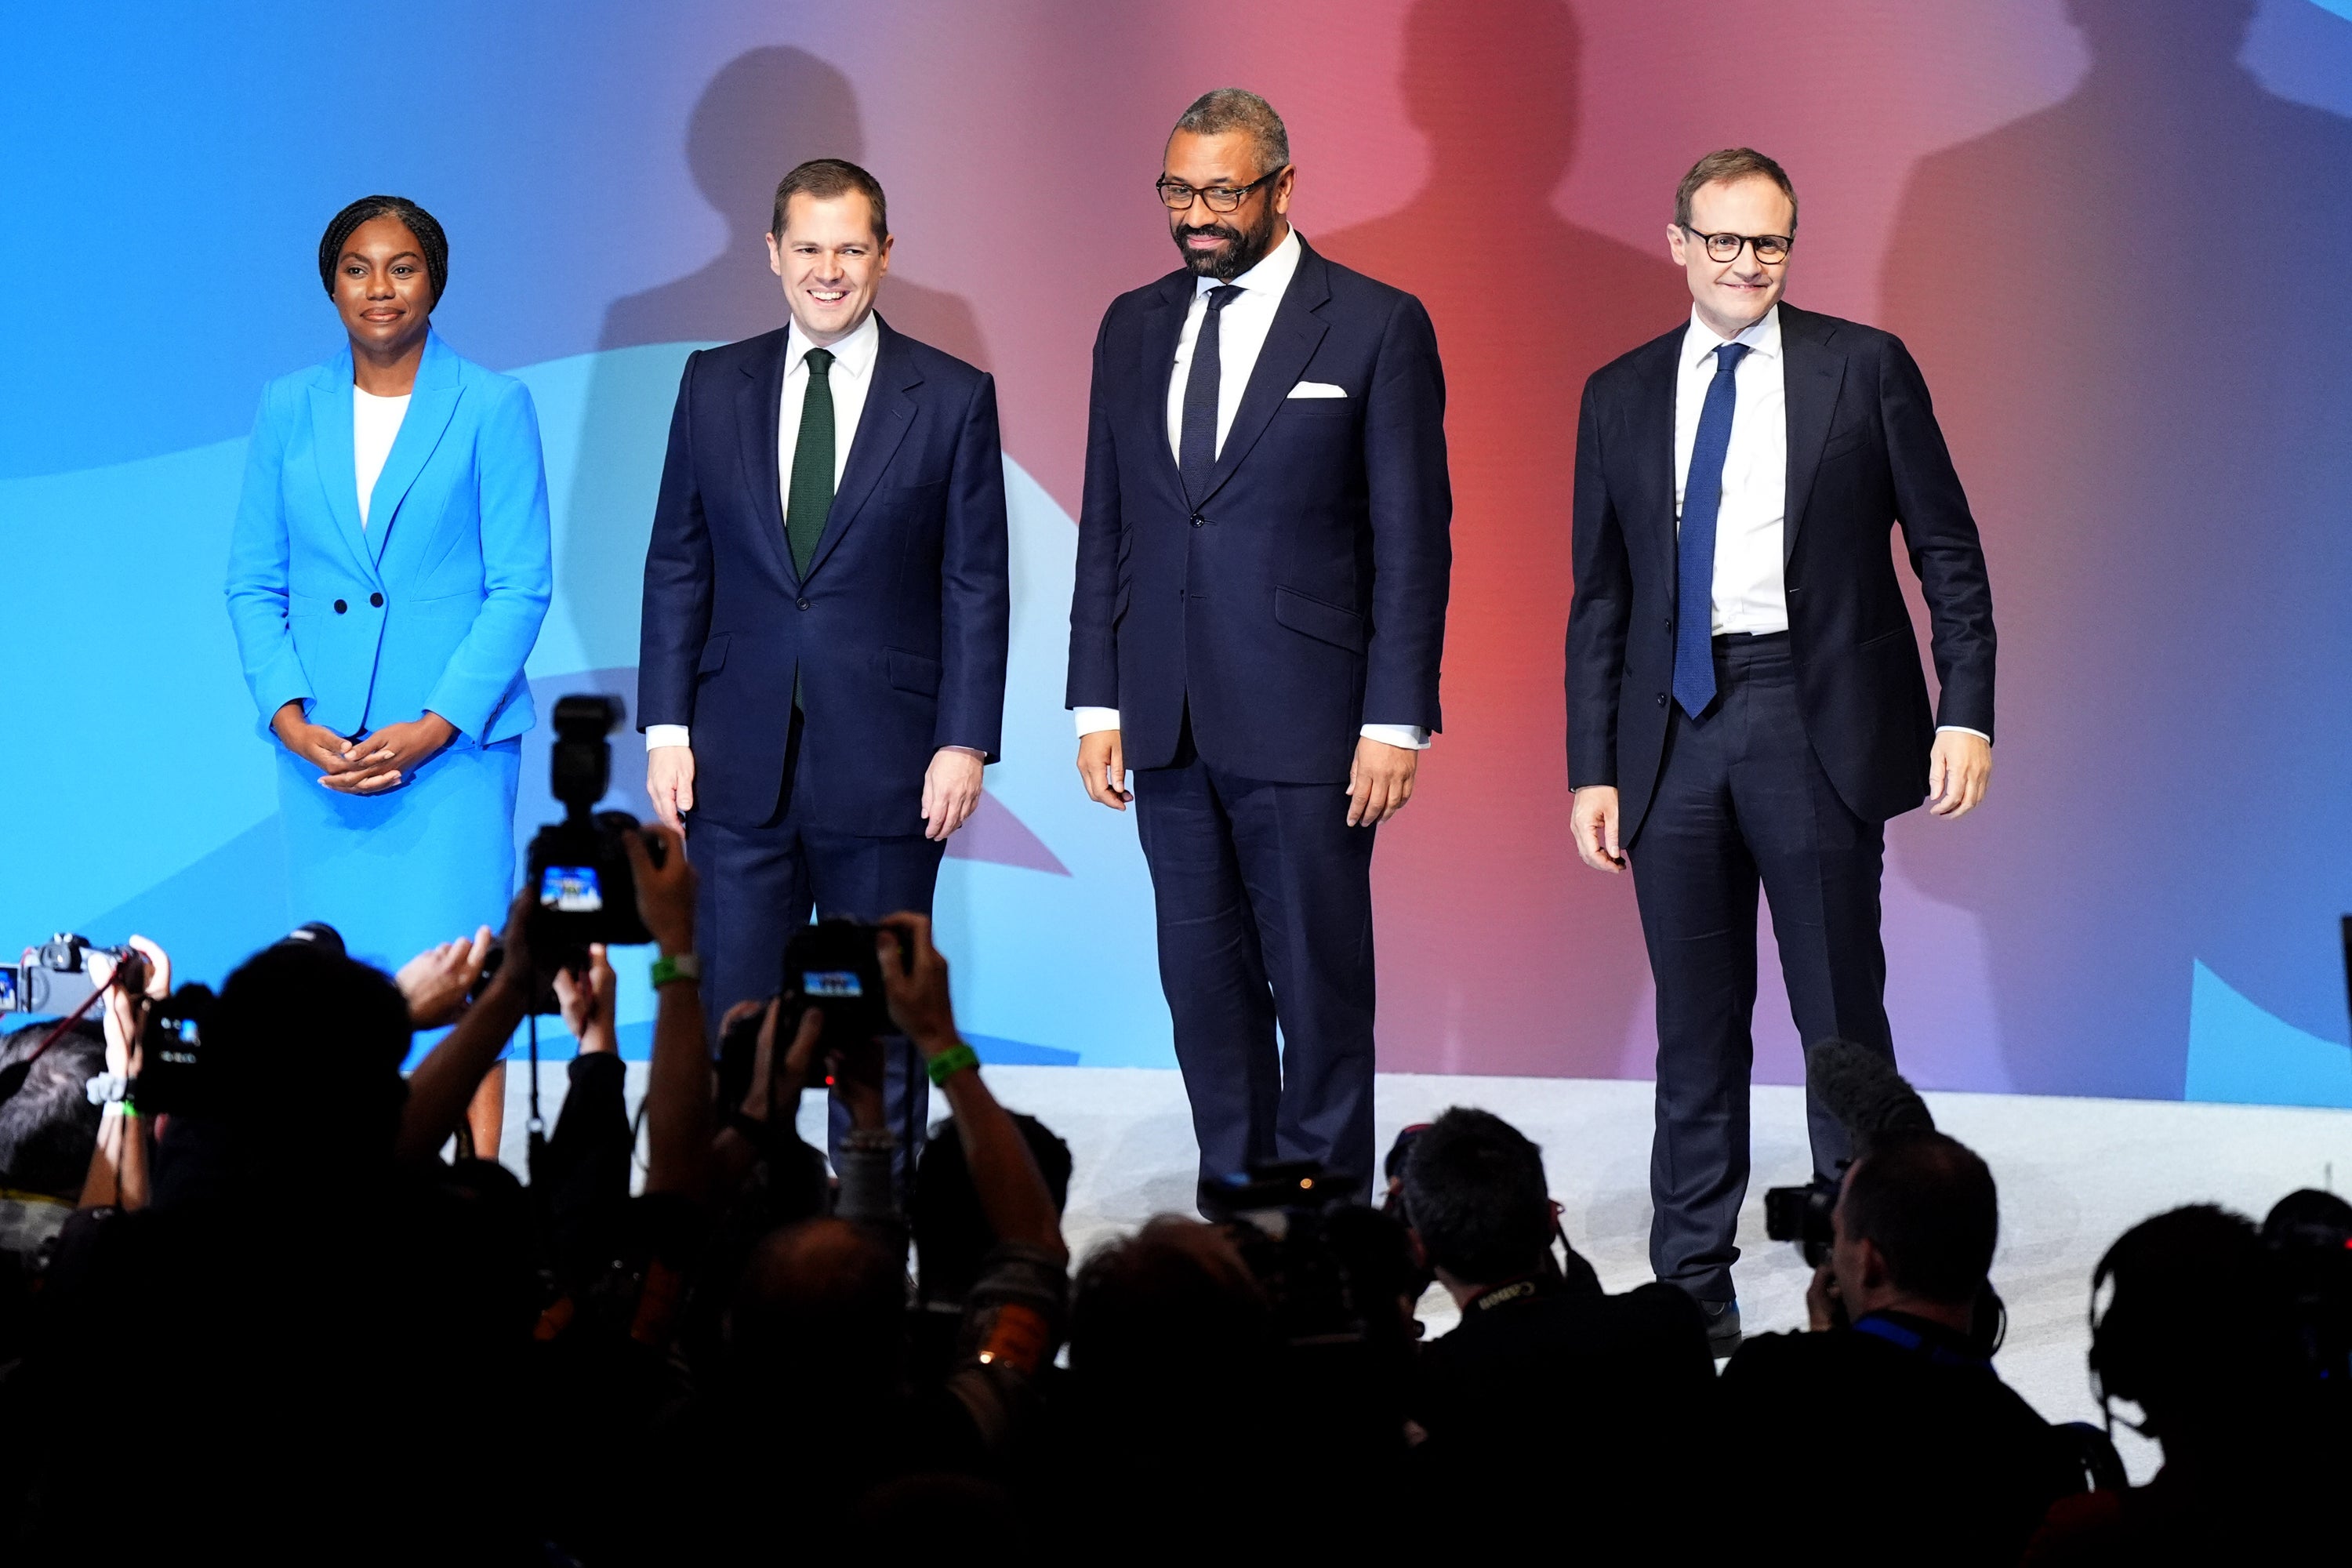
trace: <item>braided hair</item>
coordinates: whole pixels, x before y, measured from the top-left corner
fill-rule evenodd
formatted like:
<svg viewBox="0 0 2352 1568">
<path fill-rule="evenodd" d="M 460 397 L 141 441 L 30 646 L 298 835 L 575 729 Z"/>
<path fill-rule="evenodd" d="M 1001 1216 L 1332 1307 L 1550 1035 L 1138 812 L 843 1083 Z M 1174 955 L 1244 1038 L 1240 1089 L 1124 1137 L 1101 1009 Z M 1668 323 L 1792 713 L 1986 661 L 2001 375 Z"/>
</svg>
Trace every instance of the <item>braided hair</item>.
<svg viewBox="0 0 2352 1568">
<path fill-rule="evenodd" d="M 446 234 L 438 221 L 418 205 L 400 195 L 376 195 L 361 198 L 343 208 L 329 224 L 319 246 L 319 267 L 323 286 L 331 297 L 335 288 L 335 272 L 346 243 L 359 226 L 377 217 L 390 216 L 401 221 L 416 238 L 432 288 L 433 304 L 437 305 L 446 284 L 448 247 Z"/>
</svg>

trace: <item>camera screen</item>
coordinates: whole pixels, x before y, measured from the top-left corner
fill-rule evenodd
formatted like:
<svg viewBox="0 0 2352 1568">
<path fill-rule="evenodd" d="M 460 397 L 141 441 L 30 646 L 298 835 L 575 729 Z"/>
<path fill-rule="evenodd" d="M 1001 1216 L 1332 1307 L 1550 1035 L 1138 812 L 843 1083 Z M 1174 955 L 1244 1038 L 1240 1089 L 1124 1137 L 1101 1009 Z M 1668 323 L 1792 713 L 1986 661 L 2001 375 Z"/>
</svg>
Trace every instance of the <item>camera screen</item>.
<svg viewBox="0 0 2352 1568">
<path fill-rule="evenodd" d="M 591 913 L 602 911 L 604 905 L 597 871 L 593 866 L 568 866 L 550 865 L 545 868 L 540 891 L 540 901 L 542 908 L 566 913 Z"/>
<path fill-rule="evenodd" d="M 20 1010 L 21 1005 L 17 967 L 14 965 L 0 965 L 0 1012 Z"/>
<path fill-rule="evenodd" d="M 803 977 L 803 991 L 804 995 L 813 998 L 838 998 L 859 997 L 864 994 L 859 976 L 855 971 L 805 971 Z"/>
</svg>

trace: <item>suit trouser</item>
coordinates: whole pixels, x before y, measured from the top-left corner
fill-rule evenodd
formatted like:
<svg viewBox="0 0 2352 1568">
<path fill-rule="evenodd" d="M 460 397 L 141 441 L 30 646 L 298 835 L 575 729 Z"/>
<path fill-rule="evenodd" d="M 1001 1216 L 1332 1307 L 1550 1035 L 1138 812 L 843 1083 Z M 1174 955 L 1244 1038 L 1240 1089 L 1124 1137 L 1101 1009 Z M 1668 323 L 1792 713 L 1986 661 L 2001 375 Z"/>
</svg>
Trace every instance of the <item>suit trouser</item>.
<svg viewBox="0 0 2352 1568">
<path fill-rule="evenodd" d="M 1369 1194 L 1373 1165 L 1374 969 L 1369 869 L 1376 828 L 1348 826 L 1342 784 L 1291 784 L 1241 778 L 1200 760 L 1187 726 L 1172 764 L 1135 773 L 1137 825 L 1154 885 L 1161 979 L 1174 1024 L 1174 1044 L 1191 1104 L 1203 1178 L 1238 1173 L 1257 1162 L 1312 1160 L 1358 1179 L 1359 1196 Z"/>
<path fill-rule="evenodd" d="M 688 851 L 698 871 L 698 947 L 704 967 L 702 994 L 714 1052 L 721 1016 L 735 1002 L 774 995 L 780 988 L 784 948 L 793 932 L 809 923 L 813 912 L 870 921 L 905 910 L 929 915 L 944 845 L 917 834 L 876 837 L 849 834 L 806 825 L 811 791 L 798 763 L 800 720 L 796 710 L 777 814 L 767 824 L 745 828 L 688 815 Z M 895 1163 L 902 1184 L 908 1181 L 928 1125 L 929 1079 L 903 1037 L 886 1039 L 886 1103 L 888 1124 L 901 1138 Z M 832 1107 L 829 1142 L 835 1155 L 849 1127 L 846 1111 L 836 1097 Z"/>
<path fill-rule="evenodd" d="M 1879 925 L 1884 825 L 1857 817 L 1841 800 L 1806 739 L 1786 635 L 1715 639 L 1717 699 L 1696 720 L 1674 709 L 1655 795 L 1628 854 L 1657 992 L 1657 1093 L 1652 1163 L 1652 1263 L 1657 1275 L 1705 1300 L 1731 1300 L 1737 1221 L 1749 1177 L 1749 1101 L 1759 883 L 1769 901 L 1784 980 L 1800 1039 L 1808 1047 L 1833 1036 L 1892 1054 Z M 1833 1175 L 1850 1151 L 1846 1133 L 1808 1087 L 1808 1121 L 1815 1173 Z"/>
</svg>

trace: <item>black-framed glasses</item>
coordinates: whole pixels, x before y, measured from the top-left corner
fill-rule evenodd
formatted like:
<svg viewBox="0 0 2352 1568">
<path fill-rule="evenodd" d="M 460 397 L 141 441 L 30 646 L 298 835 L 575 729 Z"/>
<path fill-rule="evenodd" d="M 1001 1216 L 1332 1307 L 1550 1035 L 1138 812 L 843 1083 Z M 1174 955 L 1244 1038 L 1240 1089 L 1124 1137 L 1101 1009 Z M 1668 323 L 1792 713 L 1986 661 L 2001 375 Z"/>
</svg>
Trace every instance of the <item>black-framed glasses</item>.
<svg viewBox="0 0 2352 1568">
<path fill-rule="evenodd" d="M 1731 233 L 1704 234 L 1682 225 L 1686 235 L 1701 242 L 1708 258 L 1718 264 L 1735 261 L 1745 248 L 1752 246 L 1757 261 L 1765 265 L 1776 265 L 1787 258 L 1793 243 L 1792 237 L 1782 236 L 1744 236 Z"/>
<path fill-rule="evenodd" d="M 1155 189 L 1169 210 L 1180 212 L 1189 209 L 1196 199 L 1204 202 L 1213 213 L 1228 214 L 1234 212 L 1250 194 L 1276 177 L 1283 170 L 1278 168 L 1244 185 L 1196 187 L 1164 176 L 1155 182 Z"/>
</svg>

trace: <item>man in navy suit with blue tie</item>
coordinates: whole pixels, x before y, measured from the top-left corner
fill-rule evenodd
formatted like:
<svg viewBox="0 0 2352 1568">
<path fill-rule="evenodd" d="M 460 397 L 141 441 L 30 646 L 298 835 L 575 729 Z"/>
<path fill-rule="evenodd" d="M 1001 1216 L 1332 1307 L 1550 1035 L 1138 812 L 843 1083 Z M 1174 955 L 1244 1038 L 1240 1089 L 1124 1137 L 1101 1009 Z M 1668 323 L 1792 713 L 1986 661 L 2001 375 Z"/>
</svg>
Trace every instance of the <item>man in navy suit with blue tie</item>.
<svg viewBox="0 0 2352 1568">
<path fill-rule="evenodd" d="M 1585 389 L 1578 438 L 1574 513 L 1575 593 L 1567 636 L 1568 746 L 1576 845 L 1587 864 L 1611 873 L 1631 867 L 1657 991 L 1657 1101 L 1652 1167 L 1654 1268 L 1705 1307 L 1717 1354 L 1727 1354 L 1741 1334 L 1732 1280 L 1737 1220 L 1748 1178 L 1748 1103 L 1759 886 L 1769 900 L 1793 1017 L 1804 1046 L 1836 1036 L 1892 1056 L 1879 922 L 1885 821 L 1930 800 L 1933 816 L 1957 819 L 1980 802 L 1990 773 L 1995 643 L 1989 584 L 1978 532 L 1915 362 L 1891 334 L 1781 303 L 1796 224 L 1796 196 L 1780 164 L 1744 147 L 1709 154 L 1683 178 L 1667 240 L 1696 300 L 1690 321 L 1594 373 Z M 1888 538 L 1898 527 L 1922 588 L 1941 691 L 1933 715 Z M 1808 1095 L 1815 1172 L 1832 1176 L 1849 1152 L 1844 1130 Z"/>
<path fill-rule="evenodd" d="M 648 737 L 647 792 L 660 817 L 685 829 L 700 877 L 701 978 L 709 1016 L 778 991 L 786 941 L 816 912 L 871 921 L 903 910 L 929 914 L 945 840 L 971 816 L 999 744 L 1008 647 L 1008 534 L 993 379 L 967 363 L 892 331 L 873 309 L 891 247 L 882 187 L 857 165 L 825 158 L 795 167 L 777 188 L 769 244 L 791 319 L 781 330 L 689 356 L 678 394 L 646 568 L 637 720 Z M 903 1050 L 888 1052 L 888 1125 L 922 1131 L 929 1085 Z M 848 1133 L 836 1103 L 835 1148 Z M 917 1151 L 899 1147 L 902 1172 Z"/>
<path fill-rule="evenodd" d="M 1432 323 L 1417 300 L 1319 257 L 1286 222 L 1295 176 L 1283 122 L 1257 95 L 1229 88 L 1203 95 L 1178 121 L 1157 184 L 1184 268 L 1112 302 L 1096 344 L 1066 694 L 1079 730 L 1078 771 L 1092 799 L 1119 810 L 1132 798 L 1155 891 L 1161 974 L 1206 1179 L 1276 1159 L 1318 1161 L 1368 1192 L 1373 1168 L 1374 975 L 1370 868 L 1375 829 L 1410 799 L 1420 752 L 1439 727 L 1439 669 L 1451 558 L 1442 374 Z"/>
</svg>

